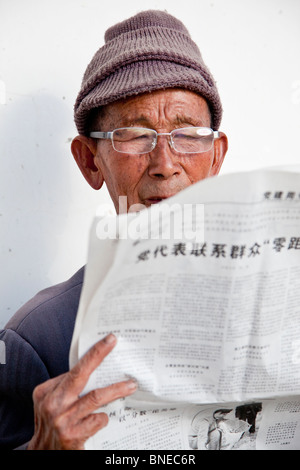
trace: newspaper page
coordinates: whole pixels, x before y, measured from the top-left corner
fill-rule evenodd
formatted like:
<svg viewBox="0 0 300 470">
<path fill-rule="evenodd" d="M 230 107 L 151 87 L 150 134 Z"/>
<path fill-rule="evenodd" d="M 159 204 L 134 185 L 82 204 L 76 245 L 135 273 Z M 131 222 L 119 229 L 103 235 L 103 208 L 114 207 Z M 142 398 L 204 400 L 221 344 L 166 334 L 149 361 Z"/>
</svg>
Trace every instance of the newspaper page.
<svg viewBox="0 0 300 470">
<path fill-rule="evenodd" d="M 134 449 L 151 450 L 185 450 L 189 451 L 206 450 L 300 450 L 300 396 L 293 397 L 225 403 L 198 405 L 171 403 L 157 403 L 152 405 L 148 402 L 137 406 L 134 402 L 128 402 L 126 406 L 121 401 L 109 407 L 108 415 L 110 420 L 108 426 L 99 432 L 87 442 L 86 449 L 119 450 L 130 450 Z"/>
<path fill-rule="evenodd" d="M 87 442 L 87 448 L 114 449 L 219 449 L 240 448 L 249 449 L 300 448 L 300 175 L 298 171 L 259 170 L 254 172 L 219 176 L 197 183 L 164 202 L 137 213 L 95 220 L 91 230 L 89 255 L 84 284 L 70 354 L 71 366 L 96 342 L 111 331 L 118 337 L 118 344 L 91 377 L 84 392 L 131 377 L 137 380 L 140 389 L 134 395 L 104 407 L 110 418 L 109 425 Z"/>
</svg>

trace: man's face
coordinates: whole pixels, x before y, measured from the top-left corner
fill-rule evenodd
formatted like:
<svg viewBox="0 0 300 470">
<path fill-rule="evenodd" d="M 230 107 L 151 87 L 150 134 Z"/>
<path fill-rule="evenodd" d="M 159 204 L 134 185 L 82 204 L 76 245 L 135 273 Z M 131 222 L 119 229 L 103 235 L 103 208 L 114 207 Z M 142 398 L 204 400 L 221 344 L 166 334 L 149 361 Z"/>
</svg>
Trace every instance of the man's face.
<svg viewBox="0 0 300 470">
<path fill-rule="evenodd" d="M 227 148 L 227 138 L 223 134 L 221 138 L 216 140 L 211 150 L 205 153 L 195 154 L 186 154 L 178 153 L 170 147 L 168 137 L 159 135 L 156 148 L 148 154 L 134 155 L 120 153 L 114 150 L 110 140 L 98 140 L 94 162 L 106 184 L 117 212 L 119 212 L 119 196 L 127 196 L 127 209 L 136 204 L 141 204 L 147 207 L 173 195 L 196 182 L 218 173 L 224 158 Z M 167 133 L 177 128 L 196 126 L 210 127 L 210 115 L 206 101 L 195 93 L 181 89 L 168 89 L 140 95 L 115 103 L 106 106 L 104 117 L 101 121 L 101 129 L 94 130 L 109 131 L 123 127 L 144 127 L 156 130 L 159 133 Z"/>
</svg>

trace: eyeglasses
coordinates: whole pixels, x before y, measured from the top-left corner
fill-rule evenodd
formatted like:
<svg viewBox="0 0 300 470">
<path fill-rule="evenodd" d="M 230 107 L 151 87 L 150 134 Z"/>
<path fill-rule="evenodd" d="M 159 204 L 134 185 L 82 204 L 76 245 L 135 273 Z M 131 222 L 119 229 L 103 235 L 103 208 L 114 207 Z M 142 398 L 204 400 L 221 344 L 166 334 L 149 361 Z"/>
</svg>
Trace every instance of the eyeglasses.
<svg viewBox="0 0 300 470">
<path fill-rule="evenodd" d="M 157 140 L 158 136 L 169 136 L 169 144 L 175 151 L 186 154 L 203 153 L 208 151 L 212 148 L 214 139 L 219 137 L 219 132 L 206 127 L 188 127 L 174 130 L 169 133 L 158 133 L 154 130 L 145 128 L 128 127 L 116 129 L 111 132 L 91 132 L 89 137 L 100 139 L 111 139 L 113 148 L 118 152 L 129 154 L 143 154 L 151 152 L 157 144 Z"/>
</svg>

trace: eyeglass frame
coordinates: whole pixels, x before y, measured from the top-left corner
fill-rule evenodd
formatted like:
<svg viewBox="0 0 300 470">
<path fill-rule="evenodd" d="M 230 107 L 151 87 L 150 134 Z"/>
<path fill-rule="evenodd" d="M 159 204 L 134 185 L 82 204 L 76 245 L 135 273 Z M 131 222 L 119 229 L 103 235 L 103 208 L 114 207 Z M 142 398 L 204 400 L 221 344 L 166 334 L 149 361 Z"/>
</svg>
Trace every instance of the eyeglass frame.
<svg viewBox="0 0 300 470">
<path fill-rule="evenodd" d="M 192 127 L 179 128 L 174 129 L 168 133 L 158 133 L 156 130 L 147 128 L 139 127 L 124 127 L 115 129 L 112 131 L 103 132 L 105 131 L 96 131 L 90 132 L 89 136 L 92 138 L 101 139 L 111 140 L 112 146 L 116 152 L 125 154 L 140 155 L 149 153 L 154 150 L 157 144 L 157 140 L 158 136 L 162 135 L 166 136 L 170 136 L 169 143 L 172 149 L 179 153 L 190 154 L 204 153 L 212 148 L 213 143 L 216 138 L 220 138 L 220 132 L 207 127 L 196 126 L 192 129 L 206 129 L 211 131 L 213 137 L 211 146 L 208 150 L 201 152 L 202 151 L 194 152 L 185 152 L 179 151 L 174 148 L 174 143 L 172 139 L 172 133 L 176 131 L 181 131 L 185 129 L 189 129 Z M 146 152 L 136 153 L 124 152 L 116 149 L 114 145 L 113 134 L 118 131 L 123 129 L 140 129 L 153 131 L 157 135 L 154 141 L 154 145 L 152 149 Z"/>
</svg>

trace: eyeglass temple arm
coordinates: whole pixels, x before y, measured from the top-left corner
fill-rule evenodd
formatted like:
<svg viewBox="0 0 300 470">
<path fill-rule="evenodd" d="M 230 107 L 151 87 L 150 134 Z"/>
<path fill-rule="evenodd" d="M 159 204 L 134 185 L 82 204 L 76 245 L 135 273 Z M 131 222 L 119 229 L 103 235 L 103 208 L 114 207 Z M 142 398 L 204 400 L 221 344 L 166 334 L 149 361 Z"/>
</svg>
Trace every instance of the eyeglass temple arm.
<svg viewBox="0 0 300 470">
<path fill-rule="evenodd" d="M 105 132 L 95 131 L 90 133 L 90 137 L 94 138 L 105 139 L 111 139 L 112 135 L 112 132 Z"/>
</svg>

